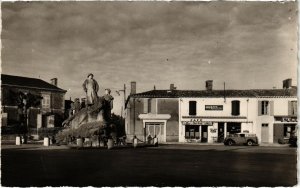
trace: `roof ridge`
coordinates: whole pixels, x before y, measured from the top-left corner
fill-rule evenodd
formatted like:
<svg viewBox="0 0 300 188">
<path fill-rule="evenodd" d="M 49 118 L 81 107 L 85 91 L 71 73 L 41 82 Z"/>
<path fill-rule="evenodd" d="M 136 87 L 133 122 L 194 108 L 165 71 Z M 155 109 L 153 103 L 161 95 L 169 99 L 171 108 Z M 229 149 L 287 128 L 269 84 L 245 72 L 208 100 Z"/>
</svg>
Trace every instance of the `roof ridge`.
<svg viewBox="0 0 300 188">
<path fill-rule="evenodd" d="M 53 90 L 62 91 L 66 92 L 66 90 L 62 89 L 61 88 L 46 81 L 40 78 L 34 78 L 22 76 L 18 76 L 5 74 L 1 74 L 1 85 L 7 85 L 23 87 L 34 88 L 39 88 L 49 90 Z M 21 80 L 20 82 L 20 78 L 22 81 L 24 78 L 24 84 Z"/>
</svg>

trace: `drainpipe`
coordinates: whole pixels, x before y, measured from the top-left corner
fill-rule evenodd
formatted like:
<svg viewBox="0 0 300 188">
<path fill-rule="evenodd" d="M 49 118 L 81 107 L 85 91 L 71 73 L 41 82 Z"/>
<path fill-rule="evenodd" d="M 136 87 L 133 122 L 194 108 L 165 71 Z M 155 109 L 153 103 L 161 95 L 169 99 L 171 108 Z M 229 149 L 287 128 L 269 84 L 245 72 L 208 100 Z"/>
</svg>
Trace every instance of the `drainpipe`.
<svg viewBox="0 0 300 188">
<path fill-rule="evenodd" d="M 134 115 L 133 128 L 133 132 L 135 136 L 135 129 L 136 119 L 136 115 L 135 102 L 135 97 L 133 100 L 134 105 L 133 103 L 133 109 L 134 113 L 133 111 Z"/>
</svg>

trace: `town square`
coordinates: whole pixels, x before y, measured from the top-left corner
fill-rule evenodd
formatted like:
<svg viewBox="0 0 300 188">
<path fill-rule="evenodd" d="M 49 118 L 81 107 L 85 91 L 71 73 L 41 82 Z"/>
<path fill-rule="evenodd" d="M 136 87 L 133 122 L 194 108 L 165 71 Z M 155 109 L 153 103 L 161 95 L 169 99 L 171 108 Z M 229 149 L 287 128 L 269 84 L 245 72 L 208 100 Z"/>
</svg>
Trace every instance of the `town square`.
<svg viewBox="0 0 300 188">
<path fill-rule="evenodd" d="M 146 2 L 72 1 L 52 2 L 48 1 L 10 2 L 1 2 L 2 21 L 1 78 L 1 185 L 5 187 L 67 186 L 78 187 L 92 186 L 97 187 L 142 187 L 146 186 L 163 187 L 274 187 L 278 186 L 291 187 L 298 185 L 297 168 L 298 105 L 297 98 L 298 2 L 199 1 L 189 2 L 150 1 Z"/>
</svg>

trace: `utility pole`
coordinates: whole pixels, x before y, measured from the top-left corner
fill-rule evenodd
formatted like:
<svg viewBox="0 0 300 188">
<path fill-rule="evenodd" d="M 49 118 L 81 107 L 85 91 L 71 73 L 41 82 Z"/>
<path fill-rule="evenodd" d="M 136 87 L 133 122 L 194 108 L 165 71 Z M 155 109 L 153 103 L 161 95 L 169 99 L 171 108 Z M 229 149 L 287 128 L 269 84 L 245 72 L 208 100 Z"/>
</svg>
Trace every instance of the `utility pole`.
<svg viewBox="0 0 300 188">
<path fill-rule="evenodd" d="M 120 96 L 119 92 L 123 92 L 124 102 L 121 108 L 121 117 L 123 117 L 123 112 L 125 112 L 126 97 L 126 86 L 124 83 L 124 88 L 122 90 L 118 90 L 117 92 Z"/>
</svg>

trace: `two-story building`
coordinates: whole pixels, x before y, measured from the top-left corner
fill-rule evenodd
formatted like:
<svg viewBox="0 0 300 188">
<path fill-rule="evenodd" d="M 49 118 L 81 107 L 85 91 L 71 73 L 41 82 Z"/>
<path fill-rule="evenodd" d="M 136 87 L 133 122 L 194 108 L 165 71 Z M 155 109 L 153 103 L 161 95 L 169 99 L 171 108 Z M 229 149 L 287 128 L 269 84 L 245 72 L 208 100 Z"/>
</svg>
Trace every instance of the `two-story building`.
<svg viewBox="0 0 300 188">
<path fill-rule="evenodd" d="M 172 83 L 169 90 L 153 90 L 136 94 L 133 89 L 127 101 L 127 113 L 125 126 L 128 137 L 136 136 L 140 139 L 146 141 L 149 136 L 158 138 L 160 142 L 206 142 L 211 143 L 218 142 L 222 142 L 225 136 L 231 133 L 238 133 L 242 132 L 249 133 L 255 133 L 258 137 L 260 143 L 278 143 L 278 139 L 288 139 L 290 133 L 295 129 L 297 122 L 297 91 L 295 87 L 291 87 L 291 80 L 289 79 L 290 84 L 286 85 L 287 79 L 284 83 L 284 89 L 240 90 L 212 90 L 212 80 L 206 81 L 206 90 L 179 90 L 175 89 Z"/>
<path fill-rule="evenodd" d="M 31 78 L 11 75 L 1 74 L 1 108 L 2 121 L 2 126 L 16 124 L 20 122 L 19 115 L 20 111 L 18 107 L 18 98 L 20 94 L 25 95 L 29 98 L 29 96 L 36 96 L 40 97 L 40 104 L 34 107 L 30 107 L 28 110 L 28 127 L 33 128 L 61 126 L 61 123 L 64 119 L 64 99 L 66 91 L 58 87 L 57 86 L 57 78 L 51 79 L 50 83 L 37 78 Z"/>
</svg>

